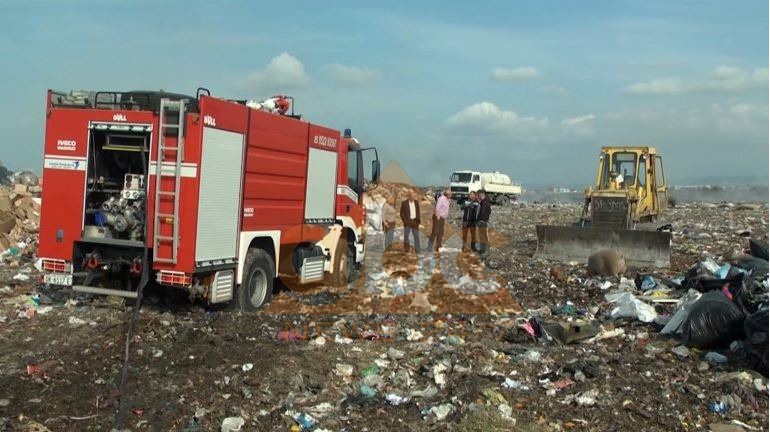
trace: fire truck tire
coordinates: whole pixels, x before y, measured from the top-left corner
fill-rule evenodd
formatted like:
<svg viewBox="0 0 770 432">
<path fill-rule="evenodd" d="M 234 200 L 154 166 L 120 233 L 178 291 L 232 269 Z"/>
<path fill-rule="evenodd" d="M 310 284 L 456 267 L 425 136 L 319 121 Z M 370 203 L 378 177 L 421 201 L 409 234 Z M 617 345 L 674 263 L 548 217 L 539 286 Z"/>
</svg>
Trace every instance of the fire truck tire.
<svg viewBox="0 0 770 432">
<path fill-rule="evenodd" d="M 236 295 L 237 305 L 241 311 L 252 311 L 259 310 L 270 301 L 273 292 L 275 277 L 275 265 L 272 257 L 265 251 L 261 249 L 250 249 L 246 256 L 244 264 L 245 272 L 243 278 L 243 283 L 238 287 Z"/>
<path fill-rule="evenodd" d="M 346 239 L 343 237 L 339 238 L 333 262 L 332 271 L 330 278 L 330 284 L 337 287 L 346 286 L 351 280 L 355 258 L 354 251 L 352 251 L 353 256 L 351 257 L 351 250 L 348 246 Z"/>
</svg>

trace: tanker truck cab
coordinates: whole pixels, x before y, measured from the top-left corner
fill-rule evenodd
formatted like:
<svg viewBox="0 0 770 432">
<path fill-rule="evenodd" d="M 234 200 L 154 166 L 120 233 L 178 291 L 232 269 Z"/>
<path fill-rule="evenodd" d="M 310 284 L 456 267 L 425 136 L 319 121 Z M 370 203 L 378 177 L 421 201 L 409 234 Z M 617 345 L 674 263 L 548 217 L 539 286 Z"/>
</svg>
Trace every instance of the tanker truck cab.
<svg viewBox="0 0 770 432">
<path fill-rule="evenodd" d="M 464 203 L 468 198 L 470 192 L 474 192 L 482 189 L 479 172 L 467 171 L 455 171 L 450 177 L 450 189 L 452 193 L 452 197 L 460 203 Z"/>
</svg>

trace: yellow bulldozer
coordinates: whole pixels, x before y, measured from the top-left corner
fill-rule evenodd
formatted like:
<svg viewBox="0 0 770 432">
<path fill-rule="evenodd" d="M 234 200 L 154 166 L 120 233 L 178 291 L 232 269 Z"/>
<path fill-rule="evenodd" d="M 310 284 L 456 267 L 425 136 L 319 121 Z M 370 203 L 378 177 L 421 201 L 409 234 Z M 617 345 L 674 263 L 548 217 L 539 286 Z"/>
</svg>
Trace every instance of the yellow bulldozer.
<svg viewBox="0 0 770 432">
<path fill-rule="evenodd" d="M 628 264 L 638 266 L 668 267 L 670 263 L 671 232 L 651 229 L 651 223 L 659 219 L 668 205 L 668 187 L 663 167 L 662 158 L 653 147 L 601 147 L 598 168 L 594 185 L 586 189 L 584 206 L 580 220 L 575 226 L 559 226 L 537 225 L 538 244 L 536 256 L 567 261 L 584 260 L 594 252 L 604 249 L 615 249 L 622 252 Z"/>
</svg>

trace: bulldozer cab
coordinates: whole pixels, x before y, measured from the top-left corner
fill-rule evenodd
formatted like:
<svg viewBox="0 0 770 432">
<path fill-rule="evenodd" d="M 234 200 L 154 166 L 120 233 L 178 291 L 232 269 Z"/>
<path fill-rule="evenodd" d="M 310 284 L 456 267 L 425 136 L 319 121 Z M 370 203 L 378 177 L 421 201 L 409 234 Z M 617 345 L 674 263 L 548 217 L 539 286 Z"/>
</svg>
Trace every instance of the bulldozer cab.
<svg viewBox="0 0 770 432">
<path fill-rule="evenodd" d="M 656 149 L 652 147 L 603 147 L 601 151 L 595 185 L 591 195 L 595 196 L 612 195 L 627 195 L 629 200 L 635 202 L 632 217 L 635 221 L 655 218 L 661 213 L 668 203 L 668 190 L 661 156 L 657 155 Z"/>
</svg>

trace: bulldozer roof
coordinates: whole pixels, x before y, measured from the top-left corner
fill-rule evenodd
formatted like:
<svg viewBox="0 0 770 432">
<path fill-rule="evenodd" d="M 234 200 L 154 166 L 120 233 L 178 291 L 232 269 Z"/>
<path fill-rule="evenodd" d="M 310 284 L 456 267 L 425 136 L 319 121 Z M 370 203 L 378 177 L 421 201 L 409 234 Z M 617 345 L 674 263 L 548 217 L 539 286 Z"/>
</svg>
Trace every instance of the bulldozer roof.
<svg viewBox="0 0 770 432">
<path fill-rule="evenodd" d="M 602 153 L 610 152 L 625 151 L 644 152 L 652 154 L 656 154 L 657 152 L 655 147 L 647 146 L 604 146 L 600 148 Z"/>
</svg>

